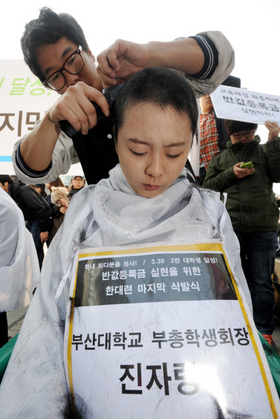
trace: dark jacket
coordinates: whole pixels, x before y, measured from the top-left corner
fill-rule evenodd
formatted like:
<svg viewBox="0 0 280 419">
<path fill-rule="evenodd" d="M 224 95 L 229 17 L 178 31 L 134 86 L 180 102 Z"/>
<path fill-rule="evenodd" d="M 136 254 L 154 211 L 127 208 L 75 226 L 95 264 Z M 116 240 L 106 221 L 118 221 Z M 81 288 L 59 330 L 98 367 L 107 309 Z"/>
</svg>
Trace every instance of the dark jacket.
<svg viewBox="0 0 280 419">
<path fill-rule="evenodd" d="M 9 188 L 9 193 L 23 213 L 25 221 L 30 222 L 37 219 L 40 225 L 41 232 L 49 231 L 49 218 L 51 215 L 51 210 L 49 205 L 46 201 L 35 189 L 30 186 L 26 185 L 20 181 L 14 181 Z"/>
<path fill-rule="evenodd" d="M 245 145 L 240 143 L 232 144 L 230 140 L 227 145 L 227 149 L 214 156 L 209 165 L 203 185 L 204 187 L 218 191 L 227 193 L 226 207 L 230 216 L 234 230 L 242 232 L 269 231 L 278 231 L 278 225 L 279 211 L 276 201 L 275 195 L 272 188 L 274 182 L 280 182 L 280 138 L 274 141 L 263 144 L 259 144 L 260 140 L 258 136 L 252 141 Z M 255 173 L 241 179 L 237 178 L 233 170 L 233 166 L 237 163 L 242 161 L 246 162 L 252 161 L 255 169 Z"/>
</svg>

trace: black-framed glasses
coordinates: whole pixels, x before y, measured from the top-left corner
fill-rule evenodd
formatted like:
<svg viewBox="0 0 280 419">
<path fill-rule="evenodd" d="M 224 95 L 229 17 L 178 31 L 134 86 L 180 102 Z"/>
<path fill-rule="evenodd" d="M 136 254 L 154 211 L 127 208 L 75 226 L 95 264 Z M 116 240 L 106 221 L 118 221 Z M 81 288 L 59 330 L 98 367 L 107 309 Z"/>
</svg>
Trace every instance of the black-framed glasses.
<svg viewBox="0 0 280 419">
<path fill-rule="evenodd" d="M 84 62 L 83 58 L 81 54 L 82 46 L 80 45 L 77 50 L 68 57 L 63 67 L 49 76 L 42 84 L 56 91 L 63 89 L 66 84 L 66 79 L 63 73 L 64 70 L 70 74 L 76 75 L 82 70 L 84 66 Z"/>
<path fill-rule="evenodd" d="M 255 130 L 251 131 L 245 133 L 241 133 L 233 134 L 233 138 L 237 140 L 240 140 L 243 136 L 247 139 L 252 137 L 255 133 Z"/>
</svg>

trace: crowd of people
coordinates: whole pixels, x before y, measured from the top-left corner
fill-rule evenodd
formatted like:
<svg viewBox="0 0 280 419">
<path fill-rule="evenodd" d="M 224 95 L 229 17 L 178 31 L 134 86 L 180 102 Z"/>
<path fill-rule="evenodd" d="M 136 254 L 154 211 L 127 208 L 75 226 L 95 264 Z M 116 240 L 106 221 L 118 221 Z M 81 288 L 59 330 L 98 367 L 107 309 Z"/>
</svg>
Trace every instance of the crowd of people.
<svg viewBox="0 0 280 419">
<path fill-rule="evenodd" d="M 82 406 L 83 394 L 76 395 L 75 407 L 68 389 L 63 353 L 65 326 L 68 310 L 70 282 L 74 267 L 74 256 L 78 250 L 94 247 L 137 245 L 164 241 L 168 243 L 219 242 L 225 249 L 257 328 L 273 349 L 277 351 L 272 335 L 274 330 L 273 310 L 275 297 L 272 281 L 277 245 L 279 211 L 273 189 L 273 182 L 280 182 L 280 127 L 276 122 L 267 121 L 268 139 L 263 145 L 256 134 L 257 124 L 217 119 L 209 94 L 220 84 L 240 86 L 240 79 L 230 75 L 234 67 L 234 50 L 222 33 L 211 31 L 169 42 L 152 42 L 142 45 L 119 40 L 98 56 L 98 66 L 79 25 L 71 15 L 57 14 L 48 8 L 42 8 L 39 18 L 27 24 L 21 42 L 25 62 L 45 86 L 56 91 L 61 96 L 31 132 L 15 144 L 13 158 L 15 177 L 0 174 L 0 215 L 6 206 L 13 209 L 17 217 L 13 225 L 31 233 L 37 253 L 38 267 L 34 261 L 34 250 L 30 244 L 25 250 L 33 260 L 28 273 L 32 280 L 21 278 L 22 286 L 15 294 L 16 271 L 27 258 L 27 254 L 4 259 L 0 253 L 1 269 L 9 266 L 10 290 L 5 292 L 7 303 L 0 307 L 2 312 L 29 304 L 34 295 L 0 390 L 0 407 L 5 417 L 63 417 L 71 411 L 75 417 L 94 417 L 94 406 Z M 188 155 L 200 124 L 200 176 L 194 176 Z M 80 160 L 85 176 L 73 175 L 68 189 L 61 180 L 60 175 L 67 172 L 72 164 Z M 60 120 L 67 120 L 76 131 L 72 139 L 60 129 Z M 117 92 L 112 103 L 108 103 L 101 91 L 106 86 Z M 91 100 L 99 106 L 104 117 L 98 118 Z M 49 247 L 44 261 L 44 242 Z M 196 101 L 199 97 L 201 111 L 199 115 Z M 17 247 L 18 234 L 11 242 Z M 251 168 L 242 165 L 252 162 Z M 17 206 L 23 212 L 20 218 Z M 11 402 L 16 397 L 17 405 Z"/>
<path fill-rule="evenodd" d="M 202 186 L 219 192 L 226 195 L 226 207 L 231 219 L 234 230 L 239 240 L 242 265 L 252 297 L 254 320 L 258 329 L 273 348 L 278 351 L 272 336 L 275 326 L 274 321 L 275 291 L 272 278 L 274 274 L 276 253 L 278 246 L 277 239 L 279 232 L 279 211 L 272 183 L 280 182 L 279 154 L 280 150 L 279 138 L 280 128 L 276 122 L 267 121 L 265 125 L 268 130 L 267 142 L 260 145 L 261 139 L 256 134 L 258 124 L 228 120 L 220 120 L 216 117 L 210 95 L 205 95 L 200 100 L 201 113 L 200 118 L 200 171 L 198 179 Z M 252 167 L 242 167 L 246 162 L 251 162 Z M 235 86 L 240 87 L 240 79 L 236 79 Z"/>
<path fill-rule="evenodd" d="M 0 176 L 0 187 L 11 199 L 5 202 L 1 194 L 4 206 L 8 202 L 11 204 L 11 200 L 15 203 L 22 213 L 25 226 L 32 236 L 37 255 L 39 269 L 41 270 L 46 251 L 45 242 L 48 248 L 52 240 L 62 223 L 71 198 L 73 194 L 80 191 L 86 184 L 84 176 L 80 175 L 76 175 L 72 176 L 69 188 L 64 185 L 59 177 L 55 181 L 44 184 L 35 184 L 27 185 L 14 176 L 4 174 Z M 0 321 L 0 348 L 8 342 L 8 329 L 7 316 L 3 304 L 1 304 Z M 0 230 L 3 234 L 2 247 L 6 243 L 5 239 L 4 220 Z M 25 304 L 22 306 L 15 305 L 17 309 L 23 308 L 30 303 L 30 299 L 25 300 Z M 7 260 L 3 253 L 1 268 L 6 266 Z M 34 277 L 38 276 L 36 271 Z M 22 299 L 19 294 L 19 301 Z M 35 291 L 33 287 L 30 291 Z"/>
<path fill-rule="evenodd" d="M 87 184 L 83 175 L 76 175 L 72 176 L 69 186 L 65 186 L 59 176 L 55 181 L 44 184 L 33 184 L 27 185 L 15 176 L 4 174 L 0 176 L 0 186 L 15 202 L 22 212 L 25 220 L 26 227 L 32 235 L 37 253 L 40 270 L 41 270 L 45 254 L 44 245 L 45 242 L 48 248 L 54 236 L 62 222 L 70 201 L 73 195 L 81 190 Z"/>
</svg>

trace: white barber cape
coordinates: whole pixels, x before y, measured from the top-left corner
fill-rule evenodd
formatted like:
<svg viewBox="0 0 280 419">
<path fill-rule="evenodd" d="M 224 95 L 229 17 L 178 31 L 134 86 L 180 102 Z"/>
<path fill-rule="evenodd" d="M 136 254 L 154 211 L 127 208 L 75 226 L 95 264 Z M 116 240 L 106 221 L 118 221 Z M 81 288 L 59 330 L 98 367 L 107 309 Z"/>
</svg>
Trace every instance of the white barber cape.
<svg viewBox="0 0 280 419">
<path fill-rule="evenodd" d="M 40 273 L 37 255 L 32 235 L 26 228 L 22 211 L 17 206 L 11 197 L 5 191 L 0 188 L 0 311 L 7 311 L 18 310 L 28 306 L 31 300 L 33 290 L 39 280 Z"/>
<path fill-rule="evenodd" d="M 69 300 L 69 289 L 75 255 L 77 251 L 90 247 L 104 247 L 153 243 L 181 243 L 222 242 L 236 279 L 240 285 L 251 308 L 249 292 L 240 263 L 238 241 L 232 229 L 231 222 L 218 193 L 200 188 L 189 183 L 183 172 L 179 179 L 167 190 L 159 196 L 149 199 L 138 196 L 129 186 L 118 164 L 110 173 L 110 177 L 94 186 L 88 186 L 74 196 L 68 209 L 62 226 L 55 237 L 49 249 L 43 266 L 41 280 L 25 319 L 15 348 L 0 388 L 0 405 L 1 419 L 10 418 L 55 418 L 66 417 L 69 402 L 64 361 L 64 337 L 67 305 Z"/>
</svg>

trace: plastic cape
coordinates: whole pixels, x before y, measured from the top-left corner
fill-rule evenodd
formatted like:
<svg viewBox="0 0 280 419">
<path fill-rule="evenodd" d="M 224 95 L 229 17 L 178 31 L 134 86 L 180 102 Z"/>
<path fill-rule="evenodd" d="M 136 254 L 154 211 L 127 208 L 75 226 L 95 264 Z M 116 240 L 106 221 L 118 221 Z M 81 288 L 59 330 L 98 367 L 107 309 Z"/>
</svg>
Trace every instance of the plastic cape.
<svg viewBox="0 0 280 419">
<path fill-rule="evenodd" d="M 17 206 L 11 197 L 4 191 L 0 188 L 0 311 L 7 311 L 18 310 L 29 305 L 34 288 L 39 280 L 40 273 L 37 255 L 32 235 L 26 228 L 22 212 Z"/>
<path fill-rule="evenodd" d="M 251 302 L 248 288 L 241 268 L 238 241 L 232 229 L 230 220 L 218 193 L 200 188 L 188 182 L 184 171 L 176 183 L 159 196 L 149 199 L 138 196 L 127 183 L 119 165 L 111 171 L 108 179 L 100 181 L 97 185 L 86 187 L 73 197 L 62 225 L 52 242 L 43 265 L 40 284 L 33 299 L 22 326 L 21 331 L 0 388 L 0 404 L 1 418 L 22 417 L 58 418 L 63 417 L 69 403 L 63 352 L 66 311 L 69 299 L 69 280 L 72 274 L 72 267 L 77 250 L 90 247 L 104 247 L 161 242 L 171 243 L 222 242 L 236 276 L 236 280 L 240 285 L 251 307 Z"/>
</svg>

